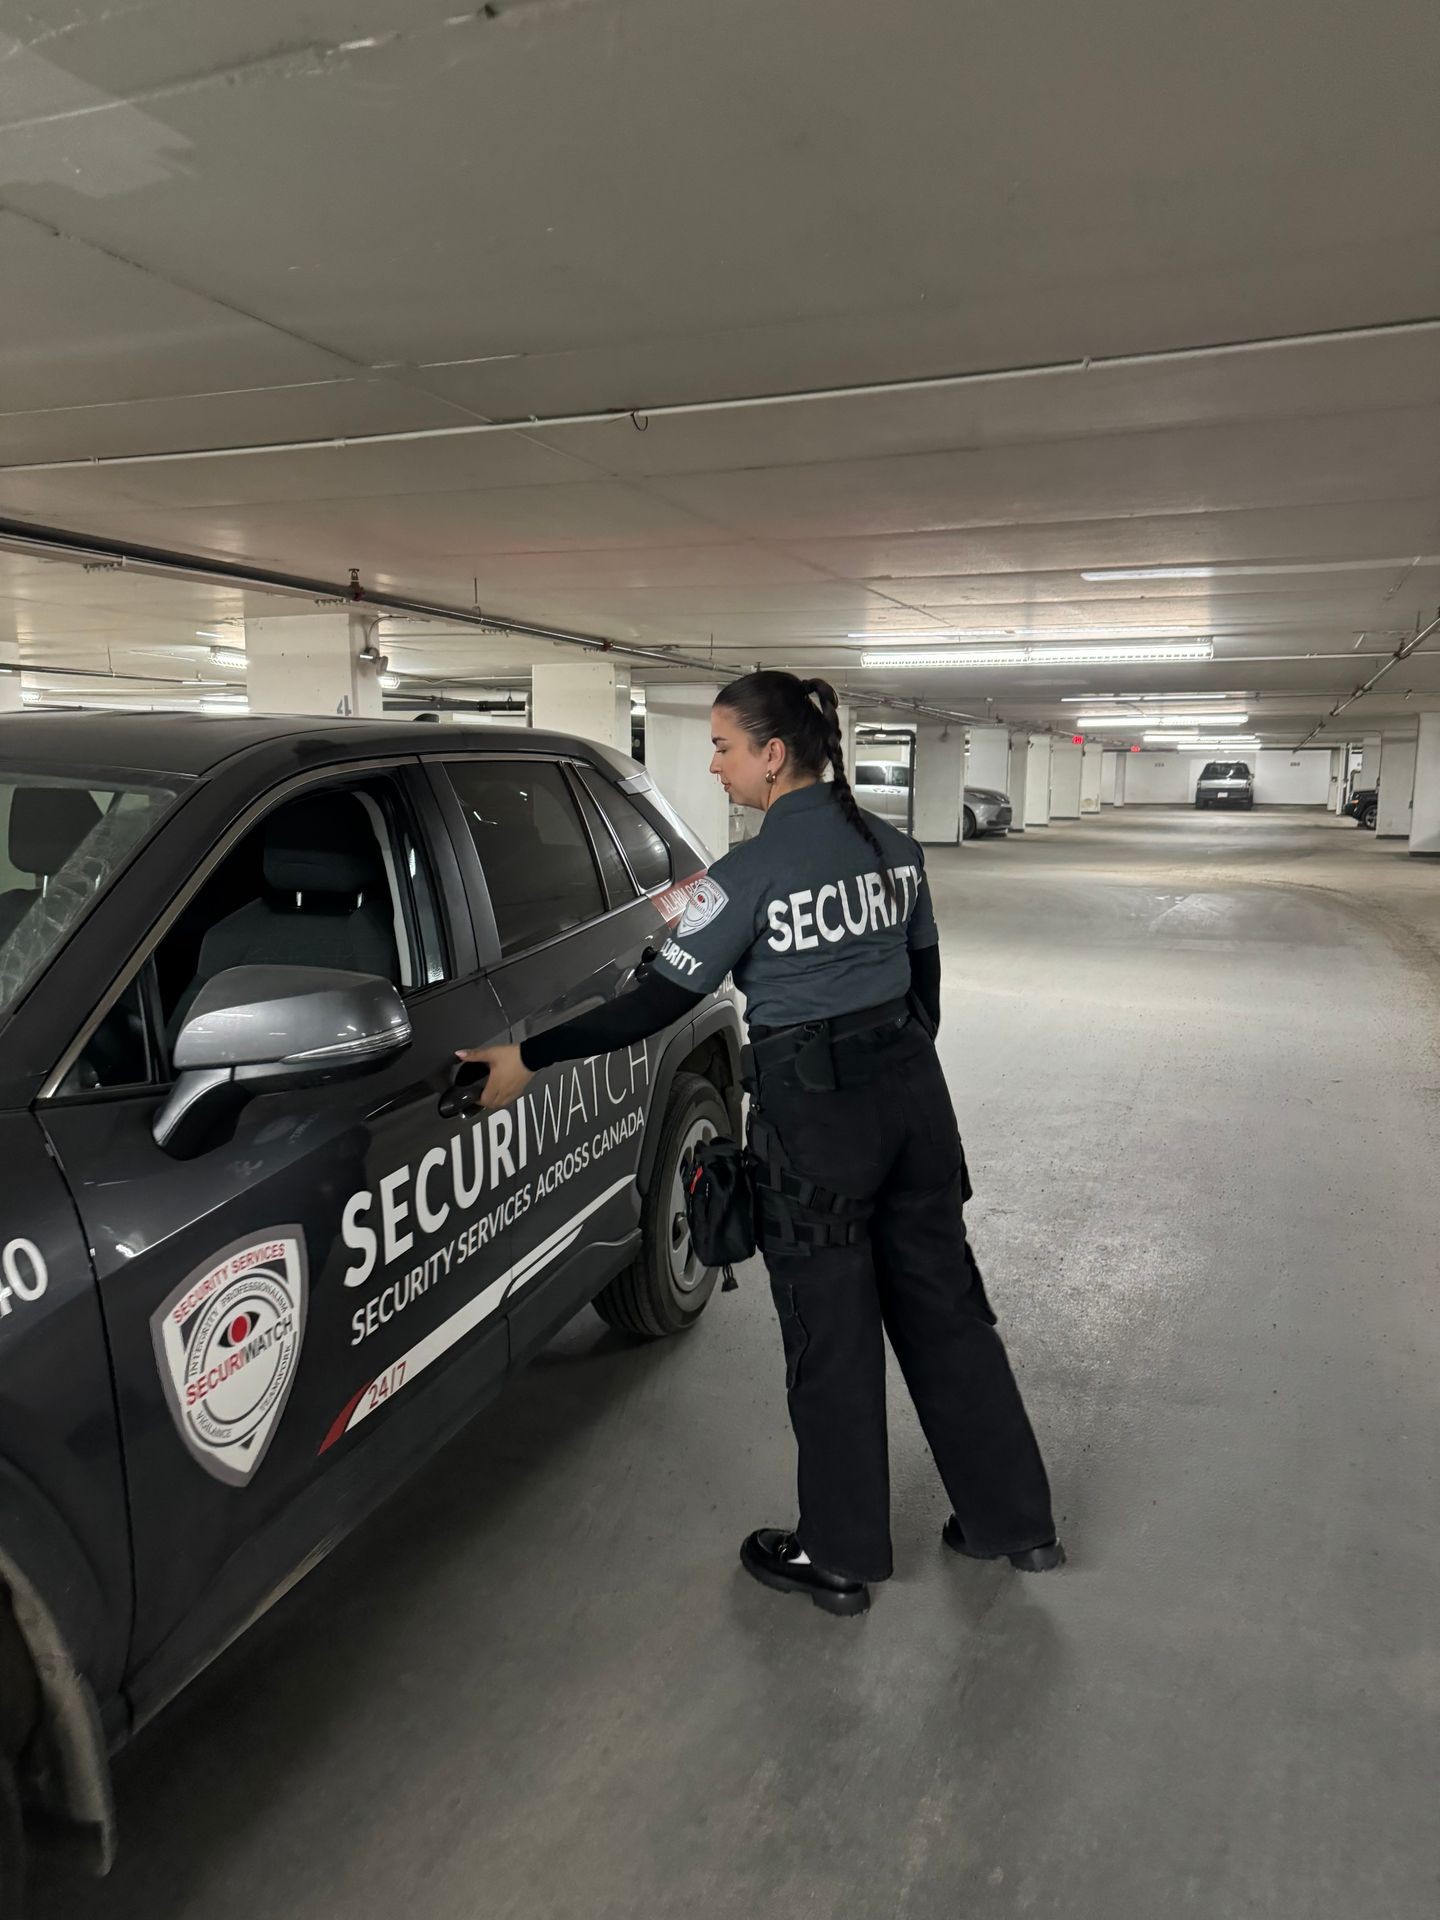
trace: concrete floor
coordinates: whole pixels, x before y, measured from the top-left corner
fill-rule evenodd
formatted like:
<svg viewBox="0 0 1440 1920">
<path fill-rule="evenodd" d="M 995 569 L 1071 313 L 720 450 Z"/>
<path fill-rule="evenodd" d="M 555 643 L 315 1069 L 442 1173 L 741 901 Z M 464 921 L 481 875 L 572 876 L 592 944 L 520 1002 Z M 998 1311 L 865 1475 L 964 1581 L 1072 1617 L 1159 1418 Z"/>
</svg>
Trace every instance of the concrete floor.
<svg viewBox="0 0 1440 1920">
<path fill-rule="evenodd" d="M 587 1314 L 411 1488 L 261 1623 L 139 1742 L 119 1770 L 123 1854 L 108 1885 L 48 1878 L 37 1906 L 43 1920 L 319 1920 L 398 1914 L 416 1920 L 595 1920 L 1066 1915 L 1068 1920 L 1275 1915 L 1290 1920 L 1412 1920 L 1435 1912 L 1440 1871 L 1440 1540 L 1437 1536 L 1440 871 L 1320 813 L 1203 816 L 1147 808 L 931 856 L 948 967 L 944 1048 L 978 1190 L 972 1230 L 1052 1467 L 1073 1564 L 1062 1576 L 1030 1580 L 941 1555 L 942 1498 L 907 1404 L 894 1398 L 897 1576 L 858 1624 L 761 1591 L 734 1564 L 746 1528 L 792 1517 L 791 1458 L 776 1334 L 760 1274 L 714 1304 L 696 1335 L 662 1350 L 623 1346 Z"/>
</svg>

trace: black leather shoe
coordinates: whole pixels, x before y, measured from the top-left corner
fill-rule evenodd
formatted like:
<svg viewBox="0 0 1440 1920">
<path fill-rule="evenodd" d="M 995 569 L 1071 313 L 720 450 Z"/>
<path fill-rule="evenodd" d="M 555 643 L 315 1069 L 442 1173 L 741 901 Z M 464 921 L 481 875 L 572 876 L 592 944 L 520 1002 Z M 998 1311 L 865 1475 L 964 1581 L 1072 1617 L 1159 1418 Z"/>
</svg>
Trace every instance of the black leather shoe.
<svg viewBox="0 0 1440 1920">
<path fill-rule="evenodd" d="M 956 1552 L 976 1560 L 991 1560 L 1008 1559 L 1013 1567 L 1023 1572 L 1043 1572 L 1057 1569 L 1066 1563 L 1066 1555 L 1062 1544 L 1057 1538 L 1030 1549 L 1011 1553 L 997 1553 L 978 1550 L 967 1544 L 954 1513 L 945 1522 L 942 1536 L 946 1545 Z"/>
<path fill-rule="evenodd" d="M 868 1587 L 862 1582 L 835 1574 L 803 1561 L 797 1563 L 793 1556 L 800 1551 L 793 1535 L 778 1529 L 759 1529 L 746 1537 L 739 1554 L 744 1567 L 756 1580 L 777 1591 L 807 1593 L 816 1606 L 838 1615 L 856 1615 L 867 1611 L 871 1602 Z"/>
</svg>

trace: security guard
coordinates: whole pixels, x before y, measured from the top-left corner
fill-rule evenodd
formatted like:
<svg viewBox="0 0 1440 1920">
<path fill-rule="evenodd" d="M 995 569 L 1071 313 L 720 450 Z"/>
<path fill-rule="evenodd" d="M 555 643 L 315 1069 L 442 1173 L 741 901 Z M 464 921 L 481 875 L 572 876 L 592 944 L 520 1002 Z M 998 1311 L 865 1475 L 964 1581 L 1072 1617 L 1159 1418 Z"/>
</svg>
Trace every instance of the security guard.
<svg viewBox="0 0 1440 1920">
<path fill-rule="evenodd" d="M 956 1552 L 1040 1572 L 1063 1564 L 1044 1466 L 966 1238 L 961 1209 L 970 1192 L 955 1115 L 933 1041 L 939 1017 L 939 942 L 920 846 L 887 823 L 860 810 L 845 778 L 836 693 L 826 682 L 767 670 L 742 677 L 719 693 L 712 716 L 715 771 L 732 800 L 764 811 L 760 833 L 715 862 L 641 984 L 608 1006 L 514 1046 L 467 1051 L 460 1057 L 487 1062 L 486 1106 L 509 1104 L 539 1067 L 612 1049 L 661 1031 L 732 974 L 746 995 L 751 1039 L 751 1146 L 760 1194 L 760 1236 L 784 1340 L 789 1408 L 799 1450 L 799 1523 L 793 1532 L 761 1528 L 742 1543 L 741 1562 L 758 1581 L 844 1615 L 869 1607 L 868 1584 L 891 1574 L 884 1337 L 892 1343 L 954 1510 L 942 1537 Z"/>
</svg>

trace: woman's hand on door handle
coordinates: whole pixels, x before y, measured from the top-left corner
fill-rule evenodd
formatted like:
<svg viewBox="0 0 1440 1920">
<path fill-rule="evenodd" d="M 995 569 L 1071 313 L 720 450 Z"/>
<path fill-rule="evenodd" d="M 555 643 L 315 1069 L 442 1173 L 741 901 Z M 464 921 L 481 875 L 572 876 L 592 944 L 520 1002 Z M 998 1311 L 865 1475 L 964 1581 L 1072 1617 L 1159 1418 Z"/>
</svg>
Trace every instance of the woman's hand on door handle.
<svg viewBox="0 0 1440 1920">
<path fill-rule="evenodd" d="M 488 1077 L 479 1093 L 479 1104 L 487 1110 L 495 1110 L 513 1103 L 521 1097 L 533 1077 L 532 1072 L 523 1065 L 519 1044 L 503 1044 L 497 1046 L 457 1051 L 457 1058 L 463 1063 L 483 1065 L 488 1068 Z"/>
</svg>

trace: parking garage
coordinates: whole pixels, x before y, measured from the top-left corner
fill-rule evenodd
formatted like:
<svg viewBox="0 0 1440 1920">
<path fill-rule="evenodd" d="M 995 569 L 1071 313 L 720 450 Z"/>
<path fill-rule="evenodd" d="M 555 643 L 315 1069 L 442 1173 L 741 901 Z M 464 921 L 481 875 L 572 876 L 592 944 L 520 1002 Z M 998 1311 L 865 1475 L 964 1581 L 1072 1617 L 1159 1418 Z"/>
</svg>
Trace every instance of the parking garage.
<svg viewBox="0 0 1440 1920">
<path fill-rule="evenodd" d="M 995 8 L 589 3 L 218 5 L 29 0 L 0 25 L 0 804 L 0 1123 L 27 1130 L 5 1183 L 0 1351 L 0 1914 L 24 1816 L 30 1920 L 486 1916 L 1196 1914 L 1415 1920 L 1433 1908 L 1437 1851 L 1436 1018 L 1440 960 L 1440 297 L 1432 7 Z M 563 931 L 650 903 L 673 926 L 699 867 L 757 831 L 709 772 L 716 691 L 758 665 L 830 681 L 859 802 L 920 843 L 942 941 L 942 1060 L 975 1189 L 965 1219 L 1050 1471 L 1069 1565 L 1041 1581 L 944 1553 L 945 1496 L 893 1360 L 889 1401 L 895 1575 L 856 1622 L 762 1592 L 735 1561 L 747 1530 L 796 1517 L 785 1364 L 761 1259 L 667 1327 L 580 1283 L 563 1325 L 481 1315 L 554 1254 L 621 1245 L 652 1064 L 630 1050 L 507 1119 L 369 1164 L 353 1141 L 412 1096 L 403 1064 L 354 1115 L 337 1169 L 208 1248 L 211 1292 L 265 1257 L 284 1311 L 222 1316 L 213 1337 L 290 1367 L 216 1474 L 163 1380 L 171 1280 L 124 1318 L 169 1232 L 142 1227 L 166 1169 L 131 1152 L 114 1177 L 77 1164 L 175 1099 L 166 1065 L 207 943 L 314 881 L 238 769 L 280 739 L 372 742 L 323 847 L 343 873 L 303 933 L 334 961 L 369 920 L 420 1038 L 493 1004 L 496 1027 L 615 993 L 625 954 L 588 999 L 569 960 L 532 980 L 494 878 L 521 860 L 504 801 L 453 771 L 580 741 L 553 790 L 598 863 Z M 155 893 L 145 936 L 93 961 L 53 1053 L 26 1037 L 19 927 L 58 913 L 76 835 L 210 784 L 214 835 Z M 246 1154 L 173 1178 L 216 1213 L 305 1127 L 277 1090 Z M 304 1438 L 306 1523 L 261 1579 L 248 1516 L 275 1512 Z M 27 779 L 91 793 L 64 848 L 24 818 Z M 686 1055 L 692 1097 L 733 1123 L 718 1029 Z M 489 871 L 496 924 L 444 933 L 470 864 Z M 403 1418 L 415 1440 L 351 1527 L 366 1460 Z M 74 1246 L 63 1274 L 26 1209 L 53 1181 Z M 526 1207 L 545 1235 L 470 1299 L 461 1275 L 519 1236 Z M 317 1386 L 325 1314 L 341 1347 L 405 1349 Z M 88 1362 L 56 1390 L 60 1306 L 89 1327 Z M 114 1032 L 150 1033 L 144 1073 L 99 1060 Z M 292 1223 L 313 1202 L 338 1253 L 304 1246 Z M 118 1570 L 104 1607 L 76 1601 L 102 1560 Z M 200 1602 L 226 1590 L 225 1631 L 199 1633 Z M 698 1283 L 677 1228 L 676 1298 Z"/>
</svg>

